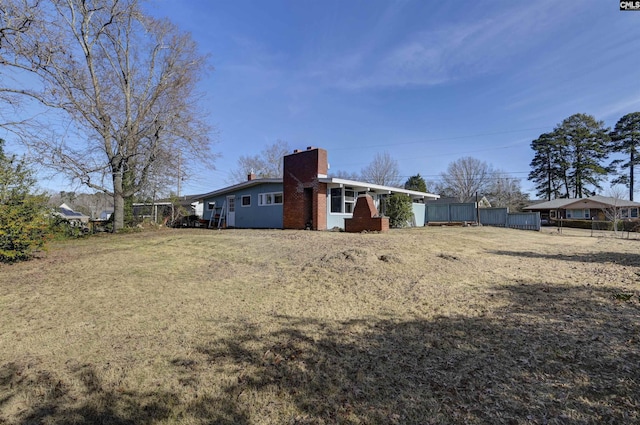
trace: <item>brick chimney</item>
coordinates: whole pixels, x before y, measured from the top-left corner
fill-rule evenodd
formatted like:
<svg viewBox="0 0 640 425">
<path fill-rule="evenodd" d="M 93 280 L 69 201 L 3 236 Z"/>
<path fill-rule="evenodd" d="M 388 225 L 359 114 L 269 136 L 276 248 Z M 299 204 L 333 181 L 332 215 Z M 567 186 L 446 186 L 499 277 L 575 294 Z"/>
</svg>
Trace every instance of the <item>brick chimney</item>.
<svg viewBox="0 0 640 425">
<path fill-rule="evenodd" d="M 328 169 L 327 152 L 326 150 L 309 146 L 306 150 L 296 150 L 291 154 L 284 157 L 283 192 L 284 196 L 283 211 L 283 229 L 302 229 L 309 228 L 315 230 L 326 230 L 327 187 L 326 183 L 320 183 L 319 178 L 326 177 Z"/>
<path fill-rule="evenodd" d="M 252 172 L 247 175 L 248 182 L 249 181 L 251 181 L 256 179 L 256 177 L 255 173 Z"/>
</svg>

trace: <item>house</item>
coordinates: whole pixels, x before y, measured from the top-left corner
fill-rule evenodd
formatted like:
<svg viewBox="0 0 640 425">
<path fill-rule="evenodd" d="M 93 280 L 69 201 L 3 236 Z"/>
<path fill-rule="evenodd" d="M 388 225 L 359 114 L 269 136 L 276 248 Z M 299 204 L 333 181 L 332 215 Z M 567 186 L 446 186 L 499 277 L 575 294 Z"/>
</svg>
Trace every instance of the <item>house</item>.
<svg viewBox="0 0 640 425">
<path fill-rule="evenodd" d="M 65 203 L 62 203 L 53 214 L 54 215 L 61 218 L 67 220 L 72 227 L 79 227 L 83 228 L 87 226 L 89 221 L 89 217 L 80 212 L 75 211 Z"/>
<path fill-rule="evenodd" d="M 611 220 L 613 213 L 619 219 L 639 219 L 640 203 L 611 197 L 596 195 L 591 197 L 581 198 L 565 198 L 533 204 L 523 208 L 526 211 L 540 212 L 542 220 L 553 221 L 559 219 L 586 220 Z"/>
<path fill-rule="evenodd" d="M 283 178 L 272 178 L 256 179 L 254 174 L 249 174 L 247 181 L 198 196 L 196 200 L 203 203 L 203 219 L 212 225 L 220 227 L 301 229 L 323 230 L 335 228 L 345 229 L 345 219 L 352 218 L 357 198 L 361 195 L 369 195 L 378 211 L 384 213 L 384 199 L 394 193 L 402 193 L 412 197 L 415 225 L 420 226 L 424 225 L 426 212 L 425 201 L 440 197 L 434 194 L 338 178 L 328 177 L 328 159 L 326 150 L 318 148 L 309 147 L 305 150 L 297 150 L 283 158 Z"/>
</svg>

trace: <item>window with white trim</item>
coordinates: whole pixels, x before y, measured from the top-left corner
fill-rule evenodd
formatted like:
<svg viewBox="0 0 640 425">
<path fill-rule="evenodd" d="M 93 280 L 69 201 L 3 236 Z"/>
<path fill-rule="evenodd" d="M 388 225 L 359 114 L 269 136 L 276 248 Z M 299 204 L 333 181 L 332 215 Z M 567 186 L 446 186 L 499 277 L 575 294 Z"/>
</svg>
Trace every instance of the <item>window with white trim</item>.
<svg viewBox="0 0 640 425">
<path fill-rule="evenodd" d="M 345 192 L 344 200 L 345 204 L 344 208 L 344 212 L 348 214 L 352 214 L 354 209 L 355 203 L 356 198 L 354 190 L 350 188 L 345 188 Z"/>
<path fill-rule="evenodd" d="M 274 192 L 272 193 L 262 193 L 258 195 L 258 205 L 262 206 L 283 205 L 283 192 Z"/>
<path fill-rule="evenodd" d="M 247 207 L 251 206 L 251 195 L 243 195 L 241 198 L 241 206 L 243 207 Z"/>
<path fill-rule="evenodd" d="M 215 209 L 215 207 L 216 203 L 214 202 L 208 202 L 207 205 L 207 210 L 211 210 Z"/>
</svg>

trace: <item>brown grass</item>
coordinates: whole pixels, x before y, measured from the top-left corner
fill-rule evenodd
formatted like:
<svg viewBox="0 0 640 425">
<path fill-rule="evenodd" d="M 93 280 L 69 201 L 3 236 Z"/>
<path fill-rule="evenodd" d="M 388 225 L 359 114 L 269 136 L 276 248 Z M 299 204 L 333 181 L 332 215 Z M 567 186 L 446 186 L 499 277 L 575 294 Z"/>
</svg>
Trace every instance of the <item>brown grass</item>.
<svg viewBox="0 0 640 425">
<path fill-rule="evenodd" d="M 234 230 L 175 230 L 100 237 L 54 245 L 46 255 L 34 261 L 0 268 L 0 423 L 13 424 L 586 424 L 640 422 L 640 241 L 586 237 L 584 233 L 529 232 L 487 228 L 426 228 L 392 231 L 386 234 L 352 234 L 325 232 Z"/>
</svg>

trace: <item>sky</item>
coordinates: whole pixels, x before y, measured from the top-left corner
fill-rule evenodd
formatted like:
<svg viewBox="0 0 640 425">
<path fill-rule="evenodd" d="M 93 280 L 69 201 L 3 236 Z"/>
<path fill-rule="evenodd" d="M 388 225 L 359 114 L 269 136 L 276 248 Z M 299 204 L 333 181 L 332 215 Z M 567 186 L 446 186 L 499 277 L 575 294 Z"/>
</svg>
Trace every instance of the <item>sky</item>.
<svg viewBox="0 0 640 425">
<path fill-rule="evenodd" d="M 182 194 L 204 193 L 226 186 L 240 155 L 253 155 L 278 140 L 285 140 L 294 150 L 312 146 L 327 149 L 331 171 L 360 172 L 379 153 L 388 152 L 398 163 L 402 180 L 418 173 L 428 181 L 437 182 L 450 163 L 466 155 L 476 158 L 521 180 L 523 190 L 533 192 L 533 185 L 527 179 L 533 154 L 529 143 L 575 113 L 588 113 L 611 128 L 622 115 L 640 110 L 640 11 L 620 11 L 617 0 L 546 1 L 322 0 L 233 0 L 153 0 L 146 9 L 155 16 L 168 18 L 182 30 L 191 34 L 214 68 L 201 83 L 204 105 L 215 128 L 213 150 L 223 156 L 181 185 Z"/>
</svg>

